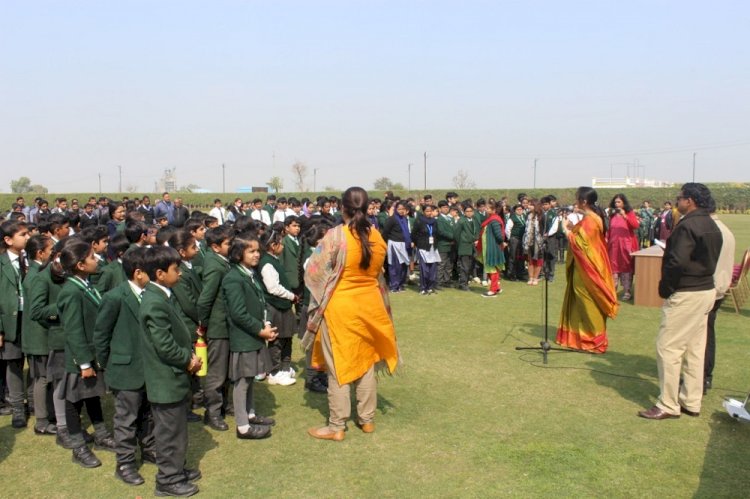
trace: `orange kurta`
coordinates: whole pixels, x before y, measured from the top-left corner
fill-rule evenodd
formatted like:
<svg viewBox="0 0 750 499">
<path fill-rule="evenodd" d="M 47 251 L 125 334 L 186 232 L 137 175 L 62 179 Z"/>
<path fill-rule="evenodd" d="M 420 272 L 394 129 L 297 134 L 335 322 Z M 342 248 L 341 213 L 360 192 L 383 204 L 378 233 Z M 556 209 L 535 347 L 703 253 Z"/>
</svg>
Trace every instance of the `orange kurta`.
<svg viewBox="0 0 750 499">
<path fill-rule="evenodd" d="M 364 270 L 359 267 L 361 256 L 360 242 L 347 226 L 343 228 L 346 239 L 346 260 L 344 268 L 323 315 L 331 344 L 334 362 L 333 370 L 340 385 L 348 384 L 360 378 L 375 364 L 384 360 L 390 373 L 394 372 L 398 361 L 398 354 L 394 326 L 379 289 L 378 275 L 382 270 L 386 254 L 386 244 L 377 230 L 370 231 L 370 240 L 373 252 L 368 269 Z M 312 365 L 325 365 L 318 333 L 313 350 Z"/>
</svg>

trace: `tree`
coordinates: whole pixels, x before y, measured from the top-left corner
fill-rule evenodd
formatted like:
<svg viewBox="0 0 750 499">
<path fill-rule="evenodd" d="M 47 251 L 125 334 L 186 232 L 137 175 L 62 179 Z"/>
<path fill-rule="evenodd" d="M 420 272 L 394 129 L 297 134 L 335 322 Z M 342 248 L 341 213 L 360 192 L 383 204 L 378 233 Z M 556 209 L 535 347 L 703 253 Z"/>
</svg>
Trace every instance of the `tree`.
<svg viewBox="0 0 750 499">
<path fill-rule="evenodd" d="M 14 193 L 21 194 L 31 192 L 31 182 L 30 178 L 23 176 L 16 180 L 11 180 L 10 184 L 11 192 Z"/>
<path fill-rule="evenodd" d="M 280 192 L 283 188 L 283 180 L 282 178 L 278 176 L 274 176 L 265 184 L 274 192 Z"/>
<path fill-rule="evenodd" d="M 40 184 L 32 184 L 30 187 L 30 192 L 41 194 L 46 194 L 48 193 L 48 189 L 44 186 Z"/>
<path fill-rule="evenodd" d="M 392 190 L 394 183 L 390 178 L 386 177 L 381 177 L 376 179 L 373 185 L 374 189 L 380 191 L 385 191 Z"/>
<path fill-rule="evenodd" d="M 308 167 L 303 162 L 297 161 L 291 167 L 294 178 L 294 183 L 298 192 L 303 192 L 307 190 L 306 185 L 306 178 L 308 174 Z"/>
<path fill-rule="evenodd" d="M 470 177 L 468 173 L 464 170 L 459 170 L 453 178 L 453 185 L 458 189 L 472 189 L 476 187 L 475 183 Z"/>
<path fill-rule="evenodd" d="M 398 182 L 392 184 L 390 189 L 388 190 L 399 191 L 404 191 L 407 189 L 406 188 L 402 183 Z"/>
</svg>

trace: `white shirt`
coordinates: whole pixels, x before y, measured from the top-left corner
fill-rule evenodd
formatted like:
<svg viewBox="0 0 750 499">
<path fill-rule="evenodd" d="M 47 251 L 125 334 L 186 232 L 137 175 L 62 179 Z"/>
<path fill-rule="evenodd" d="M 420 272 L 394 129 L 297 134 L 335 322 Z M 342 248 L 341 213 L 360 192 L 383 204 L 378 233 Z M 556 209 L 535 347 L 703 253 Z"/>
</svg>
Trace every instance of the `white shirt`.
<svg viewBox="0 0 750 499">
<path fill-rule="evenodd" d="M 268 212 L 261 208 L 260 210 L 253 210 L 251 214 L 252 219 L 260 221 L 269 227 L 271 225 L 271 221 Z"/>
<path fill-rule="evenodd" d="M 270 264 L 265 264 L 261 270 L 261 276 L 268 292 L 272 295 L 289 300 L 293 300 L 295 298 L 295 294 L 285 288 L 280 284 L 279 275 L 275 268 Z"/>
<path fill-rule="evenodd" d="M 218 219 L 220 225 L 223 225 L 227 220 L 226 210 L 222 207 L 215 207 L 210 210 L 209 215 L 214 217 Z"/>
<path fill-rule="evenodd" d="M 153 281 L 150 282 L 153 284 L 164 292 L 167 296 L 167 298 L 170 298 L 172 293 L 170 288 L 168 288 L 157 283 Z"/>
<path fill-rule="evenodd" d="M 144 289 L 140 288 L 137 284 L 130 280 L 128 280 L 131 290 L 134 294 L 140 303 L 143 290 Z"/>
</svg>

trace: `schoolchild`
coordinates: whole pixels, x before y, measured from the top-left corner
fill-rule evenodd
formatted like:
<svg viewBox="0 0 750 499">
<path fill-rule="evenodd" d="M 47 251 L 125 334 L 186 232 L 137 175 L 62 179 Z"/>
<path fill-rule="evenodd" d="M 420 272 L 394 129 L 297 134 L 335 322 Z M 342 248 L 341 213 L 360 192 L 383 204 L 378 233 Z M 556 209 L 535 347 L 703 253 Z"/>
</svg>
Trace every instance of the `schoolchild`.
<svg viewBox="0 0 750 499">
<path fill-rule="evenodd" d="M 259 240 L 251 237 L 246 238 L 234 238 L 230 250 L 229 259 L 232 264 L 231 268 L 222 281 L 222 296 L 226 307 L 229 333 L 230 351 L 230 377 L 234 384 L 233 395 L 236 424 L 236 436 L 240 439 L 261 439 L 271 435 L 271 427 L 276 422 L 271 418 L 261 416 L 256 413 L 253 394 L 253 385 L 256 375 L 271 371 L 272 365 L 266 342 L 275 340 L 277 336 L 276 330 L 267 319 L 267 311 L 264 293 L 260 279 L 255 270 L 260 260 Z"/>
<path fill-rule="evenodd" d="M 543 245 L 544 241 L 543 236 L 543 224 L 542 220 L 543 216 L 542 205 L 536 200 L 528 200 L 528 213 L 523 241 L 524 253 L 528 260 L 528 270 L 529 276 L 528 285 L 538 285 L 540 272 L 541 273 L 544 260 Z"/>
<path fill-rule="evenodd" d="M 502 290 L 500 283 L 500 273 L 505 269 L 505 255 L 503 251 L 505 246 L 504 226 L 504 222 L 500 214 L 495 212 L 501 207 L 493 201 L 486 204 L 486 217 L 482 224 L 479 237 L 478 248 L 478 258 L 483 266 L 483 272 L 489 277 L 489 289 L 481 296 L 489 298 L 497 296 Z"/>
<path fill-rule="evenodd" d="M 181 277 L 178 283 L 172 290 L 177 301 L 179 314 L 185 325 L 191 333 L 191 340 L 194 342 L 205 333 L 199 328 L 200 318 L 198 314 L 197 302 L 202 290 L 202 281 L 193 262 L 198 251 L 193 235 L 185 229 L 174 232 L 169 238 L 168 245 L 178 251 L 181 258 L 180 267 Z M 202 407 L 204 400 L 204 394 L 198 376 L 191 376 L 192 409 Z M 188 414 L 188 422 L 199 422 L 201 418 L 191 411 Z"/>
<path fill-rule="evenodd" d="M 55 213 L 50 215 L 46 222 L 47 231 L 54 244 L 69 236 L 70 232 L 70 222 L 64 213 Z"/>
<path fill-rule="evenodd" d="M 207 229 L 201 220 L 194 218 L 189 218 L 185 225 L 184 229 L 190 233 L 194 239 L 197 252 L 191 261 L 193 265 L 202 268 L 204 259 L 206 252 L 205 234 Z"/>
<path fill-rule="evenodd" d="M 193 353 L 190 333 L 179 316 L 171 289 L 176 285 L 180 278 L 179 264 L 180 258 L 176 250 L 165 246 L 156 246 L 145 250 L 143 265 L 150 281 L 145 287 L 139 310 L 139 318 L 146 393 L 150 404 L 154 425 L 153 435 L 155 440 L 157 473 L 155 496 L 190 496 L 198 492 L 198 488 L 193 482 L 201 478 L 201 472 L 197 469 L 185 468 L 188 442 L 187 421 L 188 403 L 190 392 L 190 375 L 195 373 L 201 368 L 201 360 Z"/>
<path fill-rule="evenodd" d="M 279 258 L 282 265 L 291 290 L 297 294 L 301 293 L 300 266 L 300 260 L 301 256 L 299 236 L 300 230 L 300 225 L 298 217 L 294 216 L 288 216 L 284 221 L 284 248 Z M 278 202 L 281 203 L 281 198 Z"/>
<path fill-rule="evenodd" d="M 284 249 L 283 234 L 273 230 L 264 234 L 261 240 L 261 257 L 258 267 L 268 312 L 267 318 L 277 329 L 277 338 L 268 344 L 272 363 L 272 368 L 268 377 L 269 384 L 275 384 L 284 386 L 293 385 L 296 381 L 294 371 L 291 366 L 292 337 L 296 329 L 296 321 L 292 309 L 292 304 L 299 302 L 298 298 L 291 289 L 284 270 L 279 259 Z"/>
<path fill-rule="evenodd" d="M 395 204 L 395 213 L 385 221 L 381 234 L 383 238 L 387 241 L 388 254 L 387 259 L 389 271 L 389 283 L 390 291 L 394 293 L 404 291 L 407 283 L 408 269 L 411 260 L 412 250 L 412 244 L 411 235 L 408 218 L 409 209 L 406 203 L 401 201 Z"/>
<path fill-rule="evenodd" d="M 144 222 L 138 221 L 131 221 L 126 223 L 124 232 L 129 244 L 129 249 L 147 246 L 148 228 Z"/>
<path fill-rule="evenodd" d="M 431 205 L 424 205 L 418 215 L 412 231 L 412 237 L 416 247 L 420 274 L 419 281 L 420 295 L 426 295 L 436 293 L 437 281 L 437 269 L 441 259 L 437 249 L 436 239 L 437 233 L 437 219 L 434 217 L 435 213 Z"/>
<path fill-rule="evenodd" d="M 505 226 L 505 237 L 509 244 L 507 267 L 506 278 L 511 281 L 524 280 L 525 262 L 523 247 L 523 241 L 526 225 L 526 218 L 523 207 L 520 203 L 514 206 Z"/>
<path fill-rule="evenodd" d="M 138 313 L 144 288 L 150 280 L 143 268 L 145 248 L 133 248 L 121 257 L 123 269 L 128 279 L 104 295 L 96 320 L 93 336 L 96 358 L 104 368 L 106 382 L 114 397 L 113 431 L 115 443 L 116 460 L 115 477 L 130 485 L 139 485 L 145 482 L 136 465 L 136 450 L 140 445 L 142 461 L 155 463 L 156 454 L 151 411 L 146 395 L 139 317 Z"/>
<path fill-rule="evenodd" d="M 455 262 L 455 237 L 454 233 L 455 219 L 449 213 L 448 201 L 440 200 L 437 205 L 439 213 L 436 224 L 436 234 L 437 248 L 440 258 L 438 265 L 438 273 L 437 280 L 439 288 L 448 287 L 451 285 L 453 267 Z"/>
<path fill-rule="evenodd" d="M 40 269 L 47 264 L 52 252 L 53 246 L 52 240 L 48 236 L 38 235 L 30 238 L 27 243 L 25 252 L 29 263 L 29 268 L 23 283 L 24 293 L 29 312 L 22 315 L 23 332 L 22 337 L 22 349 L 27 358 L 29 366 L 29 374 L 33 384 L 33 400 L 35 421 L 34 432 L 39 435 L 55 435 L 57 430 L 56 426 L 50 422 L 50 409 L 54 413 L 52 405 L 52 393 L 50 380 L 47 374 L 47 365 L 49 350 L 47 335 L 48 328 L 32 319 L 31 304 L 32 289 L 36 282 Z"/>
<path fill-rule="evenodd" d="M 204 382 L 206 410 L 204 416 L 204 423 L 219 432 L 228 430 L 228 426 L 224 420 L 224 414 L 231 411 L 228 398 L 229 338 L 226 320 L 226 309 L 220 294 L 222 280 L 229 270 L 228 254 L 233 233 L 231 227 L 221 226 L 210 229 L 206 232 L 206 241 L 209 248 L 205 257 L 202 277 L 203 286 L 197 301 L 197 310 L 201 329 L 208 340 L 208 372 Z"/>
<path fill-rule="evenodd" d="M 459 218 L 455 226 L 455 238 L 457 246 L 457 250 L 459 277 L 459 283 L 458 288 L 463 291 L 469 291 L 468 285 L 473 273 L 476 252 L 475 243 L 477 240 L 479 232 L 479 225 L 474 215 L 474 211 L 472 205 L 466 205 L 463 210 L 463 216 Z"/>
<path fill-rule="evenodd" d="M 79 235 L 82 240 L 92 245 L 97 263 L 97 271 L 89 276 L 90 282 L 96 287 L 100 279 L 104 268 L 108 264 L 106 259 L 109 241 L 109 237 L 106 227 L 102 226 L 91 226 L 82 230 Z"/>
<path fill-rule="evenodd" d="M 108 246 L 108 251 L 113 257 L 109 264 L 104 267 L 95 286 L 98 292 L 103 294 L 112 289 L 127 279 L 123 270 L 121 260 L 122 256 L 128 249 L 130 245 L 124 234 L 115 234 L 115 236 L 111 236 Z M 97 260 L 97 270 L 99 270 L 99 263 Z"/>
<path fill-rule="evenodd" d="M 543 269 L 544 278 L 550 283 L 554 281 L 555 265 L 557 258 L 557 245 L 558 241 L 557 234 L 560 227 L 560 223 L 558 211 L 552 205 L 552 200 L 553 196 L 546 196 L 541 199 L 543 214 L 540 221 L 542 226 L 540 228 L 544 236 L 544 249 L 543 254 L 544 258 Z"/>
<path fill-rule="evenodd" d="M 98 310 L 101 304 L 101 295 L 88 281 L 88 276 L 95 271 L 97 263 L 90 245 L 82 241 L 76 241 L 64 246 L 60 255 L 60 262 L 66 274 L 66 281 L 58 297 L 57 303 L 62 327 L 65 332 L 65 376 L 62 380 L 61 392 L 65 399 L 66 420 L 73 451 L 73 462 L 88 468 L 101 466 L 101 462 L 87 446 L 83 434 L 80 414 L 84 404 L 95 431 L 94 442 L 97 448 L 113 451 L 116 444 L 105 426 L 100 398 L 105 392 L 105 385 L 100 366 L 97 361 L 93 344 L 93 331 Z"/>
<path fill-rule="evenodd" d="M 8 401 L 12 411 L 12 427 L 17 428 L 24 428 L 27 423 L 24 401 L 24 391 L 23 372 L 24 358 L 22 350 L 22 317 L 24 309 L 25 294 L 22 283 L 27 268 L 24 250 L 29 239 L 28 229 L 25 223 L 11 220 L 6 220 L 0 226 L 0 232 L 3 238 L 2 251 L 0 255 L 0 369 L 5 372 L 6 384 L 8 391 Z"/>
</svg>

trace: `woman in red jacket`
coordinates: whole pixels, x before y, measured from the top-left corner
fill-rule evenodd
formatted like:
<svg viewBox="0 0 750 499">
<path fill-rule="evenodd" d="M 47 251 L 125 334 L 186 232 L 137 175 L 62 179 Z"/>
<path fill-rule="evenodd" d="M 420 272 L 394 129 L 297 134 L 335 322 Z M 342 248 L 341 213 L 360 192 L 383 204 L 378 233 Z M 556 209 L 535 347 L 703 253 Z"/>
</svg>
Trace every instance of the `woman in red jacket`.
<svg viewBox="0 0 750 499">
<path fill-rule="evenodd" d="M 631 292 L 634 267 L 634 261 L 630 253 L 638 250 L 638 238 L 636 234 L 639 224 L 635 213 L 624 194 L 620 193 L 614 196 L 609 205 L 609 228 L 607 234 L 607 248 L 616 287 L 619 281 L 623 288 L 622 301 L 630 300 L 632 296 Z"/>
</svg>

